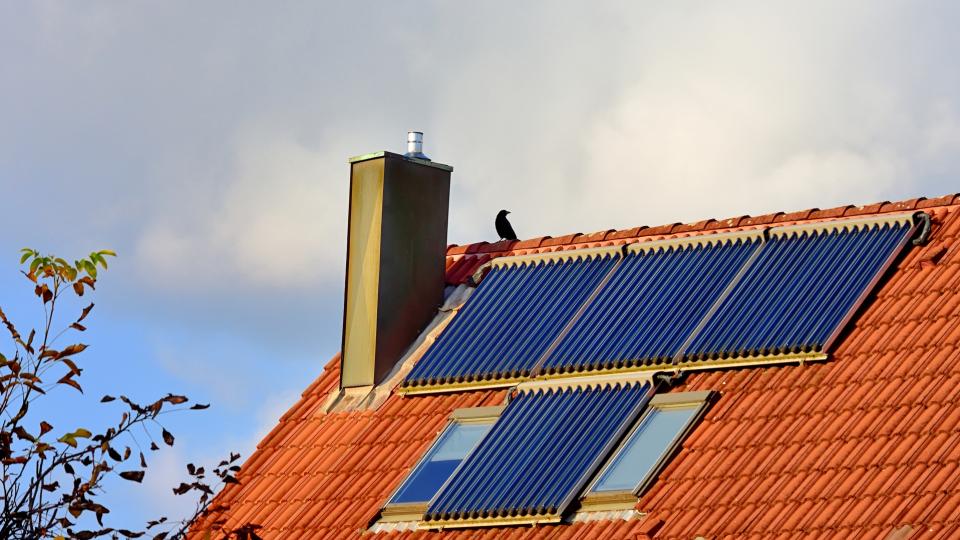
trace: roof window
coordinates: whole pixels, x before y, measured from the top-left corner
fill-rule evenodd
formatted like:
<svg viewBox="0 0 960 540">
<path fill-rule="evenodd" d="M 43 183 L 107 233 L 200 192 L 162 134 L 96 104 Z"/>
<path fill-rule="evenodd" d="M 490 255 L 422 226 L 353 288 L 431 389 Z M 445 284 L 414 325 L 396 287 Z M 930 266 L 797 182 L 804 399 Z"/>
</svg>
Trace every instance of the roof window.
<svg viewBox="0 0 960 540">
<path fill-rule="evenodd" d="M 651 399 L 645 413 L 602 470 L 584 498 L 584 506 L 592 506 L 591 502 L 595 504 L 614 503 L 620 498 L 631 507 L 636 501 L 636 496 L 648 486 L 672 455 L 703 412 L 712 392 L 689 392 L 674 394 L 660 394 Z"/>
<path fill-rule="evenodd" d="M 401 520 L 409 519 L 412 515 L 417 520 L 425 509 L 427 504 L 490 430 L 503 408 L 503 406 L 462 409 L 454 411 L 449 422 L 433 444 L 413 469 L 406 479 L 390 498 L 383 513 L 383 517 Z"/>
</svg>

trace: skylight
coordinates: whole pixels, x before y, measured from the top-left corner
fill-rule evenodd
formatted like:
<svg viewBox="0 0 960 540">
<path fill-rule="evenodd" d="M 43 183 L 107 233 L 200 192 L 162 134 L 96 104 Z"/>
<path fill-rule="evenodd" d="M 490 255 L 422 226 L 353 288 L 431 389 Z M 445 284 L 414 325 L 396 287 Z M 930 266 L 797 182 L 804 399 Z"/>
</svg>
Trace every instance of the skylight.
<svg viewBox="0 0 960 540">
<path fill-rule="evenodd" d="M 462 462 L 473 450 L 490 430 L 501 407 L 469 409 L 457 416 L 456 411 L 454 417 L 400 487 L 388 501 L 388 505 L 426 505 Z"/>
<path fill-rule="evenodd" d="M 632 495 L 638 493 L 659 471 L 702 410 L 709 393 L 705 392 L 657 395 L 650 403 L 646 413 L 601 473 L 590 490 L 590 494 L 628 493 Z"/>
</svg>

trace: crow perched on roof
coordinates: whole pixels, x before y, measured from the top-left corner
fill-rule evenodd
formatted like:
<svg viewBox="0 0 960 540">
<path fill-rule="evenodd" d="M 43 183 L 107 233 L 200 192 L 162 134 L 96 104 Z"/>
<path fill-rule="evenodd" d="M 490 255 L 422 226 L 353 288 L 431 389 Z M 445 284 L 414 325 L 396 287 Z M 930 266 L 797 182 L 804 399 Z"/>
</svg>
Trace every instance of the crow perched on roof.
<svg viewBox="0 0 960 540">
<path fill-rule="evenodd" d="M 495 223 L 496 230 L 501 240 L 517 240 L 516 234 L 506 216 L 510 212 L 506 210 L 500 210 L 496 218 Z"/>
</svg>

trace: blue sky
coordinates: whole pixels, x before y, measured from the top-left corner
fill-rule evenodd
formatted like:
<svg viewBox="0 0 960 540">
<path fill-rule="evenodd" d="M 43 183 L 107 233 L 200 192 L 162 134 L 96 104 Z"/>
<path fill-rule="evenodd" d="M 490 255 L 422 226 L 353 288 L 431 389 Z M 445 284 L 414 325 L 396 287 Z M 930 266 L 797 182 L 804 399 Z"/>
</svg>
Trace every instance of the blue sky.
<svg viewBox="0 0 960 540">
<path fill-rule="evenodd" d="M 0 306 L 26 322 L 37 315 L 16 266 L 17 249 L 28 246 L 73 257 L 106 247 L 120 254 L 99 287 L 86 356 L 88 400 L 123 389 L 143 400 L 173 390 L 214 405 L 207 411 L 168 419 L 179 444 L 156 458 L 144 490 L 114 489 L 115 513 L 132 522 L 158 511 L 179 511 L 168 492 L 186 460 L 212 461 L 236 448 L 246 455 L 339 347 L 349 156 L 384 149 L 401 151 L 408 128 L 425 131 L 425 153 L 454 166 L 450 242 L 494 240 L 493 216 L 506 207 L 520 236 L 534 236 L 943 194 L 956 190 L 960 158 L 960 72 L 956 68 L 958 7 L 948 2 L 807 2 L 789 7 L 773 2 L 474 3 L 166 2 L 123 3 L 0 2 L 0 186 L 4 195 L 0 241 Z M 78 404 L 65 413 L 64 424 L 102 418 L 94 403 Z"/>
</svg>

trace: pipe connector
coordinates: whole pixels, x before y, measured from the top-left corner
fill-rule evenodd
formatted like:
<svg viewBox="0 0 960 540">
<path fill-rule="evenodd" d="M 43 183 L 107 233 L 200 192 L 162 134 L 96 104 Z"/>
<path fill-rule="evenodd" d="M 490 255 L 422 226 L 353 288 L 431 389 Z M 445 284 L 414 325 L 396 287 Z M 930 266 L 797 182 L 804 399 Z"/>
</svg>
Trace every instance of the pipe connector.
<svg viewBox="0 0 960 540">
<path fill-rule="evenodd" d="M 423 133 L 418 131 L 408 131 L 407 140 L 407 151 L 404 156 L 429 161 L 429 158 L 422 152 L 423 146 Z"/>
</svg>

